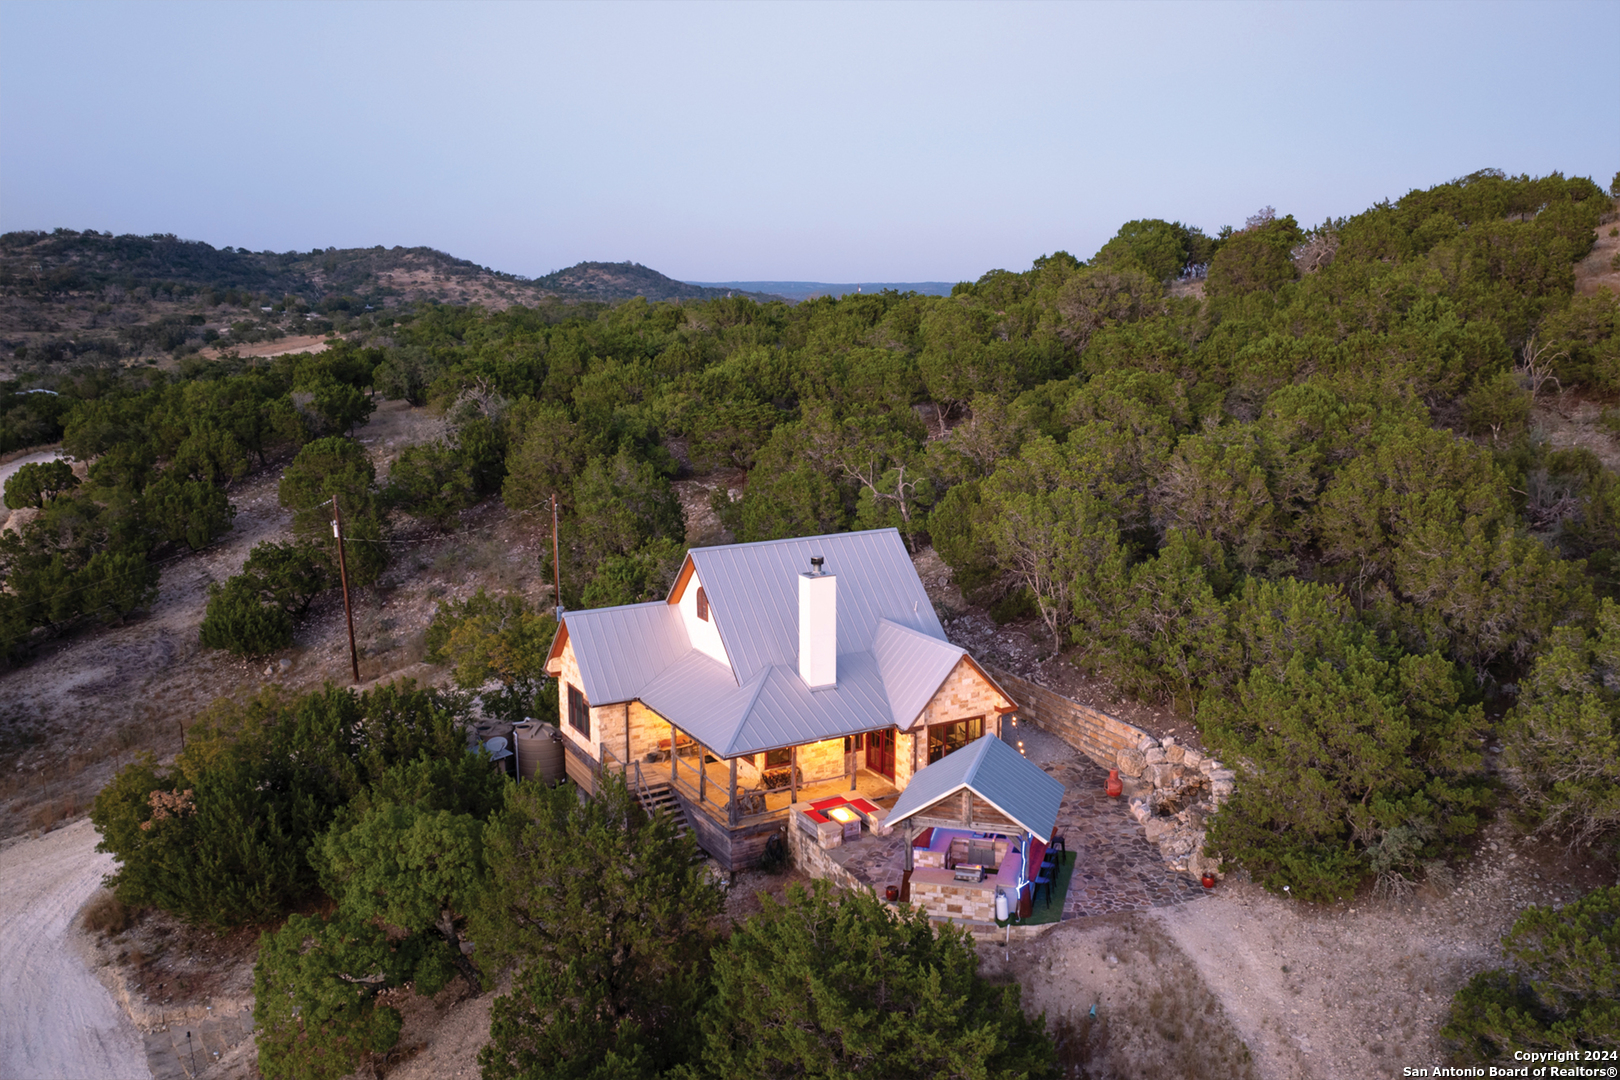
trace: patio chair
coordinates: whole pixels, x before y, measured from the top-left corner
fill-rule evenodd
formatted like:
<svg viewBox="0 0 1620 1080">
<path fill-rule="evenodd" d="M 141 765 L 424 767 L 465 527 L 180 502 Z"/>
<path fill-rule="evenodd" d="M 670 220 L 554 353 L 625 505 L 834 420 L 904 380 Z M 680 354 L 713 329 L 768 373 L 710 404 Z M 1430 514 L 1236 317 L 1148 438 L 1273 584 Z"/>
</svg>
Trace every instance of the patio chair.
<svg viewBox="0 0 1620 1080">
<path fill-rule="evenodd" d="M 1051 907 L 1053 876 L 1044 866 L 1041 871 L 1033 880 L 1032 898 L 1038 895 L 1043 885 L 1046 890 L 1046 907 Z"/>
</svg>

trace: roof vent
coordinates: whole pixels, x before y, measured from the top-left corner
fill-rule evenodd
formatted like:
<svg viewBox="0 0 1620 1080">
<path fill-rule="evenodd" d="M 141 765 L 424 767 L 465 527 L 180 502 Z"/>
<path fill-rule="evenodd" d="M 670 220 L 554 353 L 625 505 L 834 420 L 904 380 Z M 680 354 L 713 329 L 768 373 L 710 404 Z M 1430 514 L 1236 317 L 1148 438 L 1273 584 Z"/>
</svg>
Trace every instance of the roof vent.
<svg viewBox="0 0 1620 1080">
<path fill-rule="evenodd" d="M 820 556 L 811 559 L 812 571 L 799 575 L 799 671 L 801 678 L 811 690 L 835 687 L 837 674 L 837 606 L 836 577 L 823 570 L 824 561 Z"/>
</svg>

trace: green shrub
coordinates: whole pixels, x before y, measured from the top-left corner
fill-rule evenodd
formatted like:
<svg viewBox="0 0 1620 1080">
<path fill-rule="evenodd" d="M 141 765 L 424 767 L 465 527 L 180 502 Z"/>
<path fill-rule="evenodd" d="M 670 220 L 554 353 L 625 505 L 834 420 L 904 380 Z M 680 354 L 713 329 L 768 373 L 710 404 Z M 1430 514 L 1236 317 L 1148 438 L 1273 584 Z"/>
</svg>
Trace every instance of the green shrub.
<svg viewBox="0 0 1620 1080">
<path fill-rule="evenodd" d="M 9 508 L 40 507 L 60 493 L 78 485 L 79 481 L 68 462 L 59 459 L 46 462 L 33 462 L 22 465 L 6 481 L 4 487 L 4 503 Z"/>
<path fill-rule="evenodd" d="M 1482 711 L 1462 702 L 1462 684 L 1454 667 L 1438 655 L 1406 656 L 1393 663 L 1382 660 L 1365 644 L 1348 644 L 1340 659 L 1311 660 L 1297 652 L 1278 674 L 1257 667 L 1237 688 L 1235 697 L 1210 700 L 1202 720 L 1222 758 L 1239 763 L 1236 792 L 1210 825 L 1209 852 L 1245 868 L 1268 889 L 1319 902 L 1349 894 L 1370 874 L 1379 874 L 1386 885 L 1415 877 L 1421 862 L 1476 831 L 1489 800 L 1477 747 Z"/>
<path fill-rule="evenodd" d="M 1559 909 L 1531 906 L 1520 915 L 1504 941 L 1504 954 L 1513 966 L 1479 974 L 1455 995 L 1450 1019 L 1441 1030 L 1460 1062 L 1505 1062 L 1521 1051 L 1615 1050 L 1620 1044 L 1620 886 L 1610 886 Z"/>
<path fill-rule="evenodd" d="M 1551 647 L 1537 659 L 1503 728 L 1505 774 L 1518 795 L 1527 826 L 1538 833 L 1567 836 L 1576 844 L 1592 843 L 1620 834 L 1620 688 L 1615 681 L 1620 674 L 1620 605 L 1606 598 L 1601 604 L 1594 632 L 1568 626 L 1555 632 Z"/>
<path fill-rule="evenodd" d="M 126 904 L 159 907 L 191 922 L 223 927 L 275 919 L 317 890 L 317 876 L 308 856 L 312 843 L 329 826 L 337 810 L 403 762 L 465 758 L 465 739 L 457 700 L 404 683 L 380 686 L 362 695 L 330 686 L 295 699 L 270 688 L 244 703 L 221 699 L 194 723 L 172 769 L 161 770 L 150 754 L 123 768 L 97 796 L 90 817 L 103 837 L 98 848 L 115 854 L 121 866 L 108 883 Z"/>
<path fill-rule="evenodd" d="M 868 891 L 840 891 L 818 880 L 812 890 L 790 885 L 785 904 L 765 896 L 763 910 L 742 924 L 715 951 L 715 994 L 701 1015 L 705 1038 L 697 1074 L 712 1077 L 878 1075 L 891 1078 L 953 1076 L 1046 1076 L 1054 1074 L 1055 1050 L 1040 1021 L 1025 1017 L 1017 985 L 995 986 L 977 974 L 978 959 L 966 933 L 945 925 L 936 929 L 919 908 L 890 909 Z"/>
<path fill-rule="evenodd" d="M 291 645 L 293 630 L 291 617 L 282 608 L 262 603 L 256 580 L 240 575 L 227 580 L 224 586 L 210 585 L 208 602 L 200 628 L 200 641 L 206 647 L 226 650 L 234 655 L 252 657 L 267 655 Z"/>
<path fill-rule="evenodd" d="M 493 682 L 497 688 L 484 691 L 479 699 L 486 713 L 516 723 L 530 717 L 554 724 L 558 718 L 557 689 L 544 670 L 545 658 L 558 624 L 552 617 L 529 609 L 520 596 L 491 597 L 481 587 L 470 599 L 440 603 L 426 632 L 427 660 L 452 666 L 458 686 L 466 690 L 481 690 Z"/>
</svg>

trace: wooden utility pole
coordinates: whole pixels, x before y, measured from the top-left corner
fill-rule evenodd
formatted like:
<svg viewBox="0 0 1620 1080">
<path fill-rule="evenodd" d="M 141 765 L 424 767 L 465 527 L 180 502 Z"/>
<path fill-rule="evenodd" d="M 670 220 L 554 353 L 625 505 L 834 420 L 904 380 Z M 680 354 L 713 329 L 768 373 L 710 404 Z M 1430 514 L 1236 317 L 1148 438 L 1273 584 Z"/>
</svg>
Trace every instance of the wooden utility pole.
<svg viewBox="0 0 1620 1080">
<path fill-rule="evenodd" d="M 356 684 L 360 682 L 351 606 L 346 571 L 346 563 L 338 498 L 335 493 L 332 500 L 334 513 L 333 526 L 334 536 L 337 541 L 339 564 L 350 648 L 353 679 Z"/>
<path fill-rule="evenodd" d="M 558 536 L 558 501 L 555 491 L 551 496 L 552 510 L 552 526 L 554 585 L 554 616 L 560 618 L 561 606 L 560 581 L 560 548 Z"/>
</svg>

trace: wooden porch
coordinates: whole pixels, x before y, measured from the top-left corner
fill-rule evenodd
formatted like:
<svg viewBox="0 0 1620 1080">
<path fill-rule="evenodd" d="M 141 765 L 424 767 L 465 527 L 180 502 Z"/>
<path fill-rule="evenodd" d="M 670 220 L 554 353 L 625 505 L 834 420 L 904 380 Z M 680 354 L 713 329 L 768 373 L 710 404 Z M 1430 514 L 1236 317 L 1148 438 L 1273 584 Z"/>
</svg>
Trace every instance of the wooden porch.
<svg viewBox="0 0 1620 1080">
<path fill-rule="evenodd" d="M 593 791 L 596 779 L 604 772 L 622 774 L 631 788 L 648 801 L 656 791 L 667 786 L 679 804 L 702 849 L 728 870 L 740 870 L 759 863 L 770 837 L 782 833 L 793 803 L 852 793 L 888 806 L 900 791 L 887 777 L 860 766 L 855 753 L 842 754 L 844 772 L 828 776 L 827 761 L 812 777 L 804 778 L 796 750 L 781 775 L 761 774 L 752 768 L 749 758 L 719 759 L 694 741 L 677 742 L 674 751 L 650 754 L 655 760 L 621 761 L 604 745 L 602 762 L 593 764 L 582 754 L 570 755 L 568 775 L 588 791 Z"/>
</svg>

